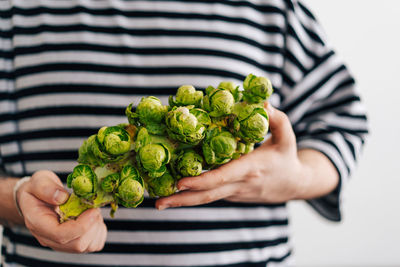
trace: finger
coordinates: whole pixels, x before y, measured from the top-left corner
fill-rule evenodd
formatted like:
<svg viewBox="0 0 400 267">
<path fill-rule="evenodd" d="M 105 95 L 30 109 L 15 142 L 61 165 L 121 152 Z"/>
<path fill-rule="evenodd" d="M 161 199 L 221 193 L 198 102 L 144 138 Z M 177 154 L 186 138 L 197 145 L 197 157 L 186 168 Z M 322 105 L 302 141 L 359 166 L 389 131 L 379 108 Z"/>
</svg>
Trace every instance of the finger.
<svg viewBox="0 0 400 267">
<path fill-rule="evenodd" d="M 89 231 L 82 236 L 71 241 L 67 243 L 63 244 L 58 243 L 53 240 L 43 237 L 39 236 L 35 233 L 33 233 L 38 240 L 41 245 L 52 248 L 53 250 L 72 253 L 82 253 L 91 252 L 89 248 L 93 241 L 98 238 L 98 234 L 101 230 L 101 223 L 95 223 Z"/>
<path fill-rule="evenodd" d="M 242 156 L 240 159 L 234 160 L 221 166 L 216 169 L 202 173 L 200 176 L 183 178 L 178 181 L 177 186 L 178 190 L 210 190 L 228 184 L 237 182 L 243 180 L 244 178 L 252 168 L 254 161 L 250 160 L 251 159 L 250 154 Z"/>
<path fill-rule="evenodd" d="M 87 232 L 95 222 L 102 219 L 101 215 L 98 209 L 90 209 L 84 212 L 75 220 L 68 221 L 61 224 L 60 225 L 58 216 L 52 208 L 47 206 L 42 202 L 29 194 L 25 194 L 21 200 L 21 202 L 29 203 L 29 205 L 26 204 L 21 207 L 25 219 L 25 223 L 29 230 L 33 231 L 43 237 L 54 241 L 61 244 L 65 244 L 74 239 L 78 238 Z"/>
<path fill-rule="evenodd" d="M 94 238 L 90 243 L 86 251 L 84 252 L 90 253 L 88 252 L 93 252 L 102 250 L 104 247 L 105 242 L 107 234 L 107 229 L 104 223 L 103 222 L 98 228 L 97 232 Z"/>
<path fill-rule="evenodd" d="M 190 206 L 195 206 L 205 204 L 226 198 L 236 193 L 238 189 L 238 184 L 229 184 L 227 185 L 210 190 L 198 191 L 183 191 L 168 197 L 161 198 L 156 201 L 156 208 L 160 210 L 173 207 Z"/>
<path fill-rule="evenodd" d="M 69 194 L 64 188 L 62 183 L 56 174 L 50 171 L 37 171 L 32 177 L 30 182 L 30 186 L 28 188 L 29 193 L 33 194 L 37 198 L 43 201 L 52 205 L 59 205 L 64 203 L 68 198 Z"/>
<path fill-rule="evenodd" d="M 269 123 L 270 131 L 272 135 L 272 143 L 277 144 L 288 147 L 296 146 L 296 140 L 295 135 L 293 131 L 291 123 L 289 119 L 286 114 L 279 110 L 275 108 L 270 104 L 267 101 L 265 105 L 269 118 Z"/>
</svg>

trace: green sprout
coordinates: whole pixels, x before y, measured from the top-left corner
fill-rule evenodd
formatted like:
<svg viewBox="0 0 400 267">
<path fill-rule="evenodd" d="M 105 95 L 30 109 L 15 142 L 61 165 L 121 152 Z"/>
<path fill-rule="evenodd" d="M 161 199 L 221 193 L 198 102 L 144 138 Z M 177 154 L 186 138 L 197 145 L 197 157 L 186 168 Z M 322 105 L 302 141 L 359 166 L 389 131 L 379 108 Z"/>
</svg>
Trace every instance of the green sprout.
<svg viewBox="0 0 400 267">
<path fill-rule="evenodd" d="M 162 135 L 165 131 L 165 126 L 163 123 L 166 114 L 168 110 L 167 106 L 162 105 L 162 102 L 158 98 L 153 96 L 143 97 L 138 105 L 135 110 L 132 103 L 128 106 L 125 112 L 126 115 L 130 124 L 138 126 L 142 126 L 146 127 L 149 132 L 153 134 L 158 134 Z"/>
<path fill-rule="evenodd" d="M 167 170 L 166 166 L 169 162 L 171 157 L 171 153 L 165 145 L 160 143 L 161 144 L 148 144 L 142 147 L 139 151 L 137 159 L 141 166 L 147 174 L 151 177 L 158 177 L 164 174 Z"/>
<path fill-rule="evenodd" d="M 126 154 L 130 151 L 131 145 L 131 138 L 129 134 L 125 129 L 118 126 L 113 126 L 111 127 L 103 127 L 99 130 L 97 134 L 89 137 L 82 145 L 79 150 L 79 155 L 78 162 L 83 164 L 87 164 L 97 166 L 104 166 L 105 164 L 120 161 L 128 155 Z"/>
<path fill-rule="evenodd" d="M 167 131 L 170 138 L 187 144 L 196 145 L 204 138 L 204 134 L 206 127 L 198 119 L 195 115 L 190 112 L 193 106 L 189 106 L 187 107 L 175 107 L 167 113 L 166 118 Z"/>
<path fill-rule="evenodd" d="M 176 180 L 171 174 L 168 170 L 162 176 L 148 179 L 147 182 L 147 188 L 150 197 L 164 197 L 169 196 L 175 193 L 177 189 L 176 188 Z"/>
<path fill-rule="evenodd" d="M 203 106 L 204 110 L 208 112 L 211 117 L 218 117 L 227 115 L 231 114 L 235 101 L 234 97 L 229 89 L 222 87 L 215 88 L 211 86 L 206 88 L 206 94 L 203 99 Z"/>
<path fill-rule="evenodd" d="M 81 164 L 76 166 L 71 174 L 68 175 L 67 180 L 67 186 L 73 189 L 74 193 L 79 197 L 87 199 L 92 199 L 95 197 L 97 189 L 97 176 L 93 171 L 90 166 Z"/>
<path fill-rule="evenodd" d="M 269 123 L 269 119 L 265 109 L 256 104 L 250 105 L 241 105 L 241 108 L 238 109 L 239 111 L 237 115 L 233 121 L 233 124 L 231 129 L 233 133 L 242 140 L 247 143 L 252 143 L 261 142 L 264 138 L 268 131 Z"/>
<path fill-rule="evenodd" d="M 178 106 L 184 106 L 193 105 L 200 108 L 201 106 L 201 102 L 203 98 L 203 93 L 202 91 L 198 91 L 191 85 L 183 85 L 178 88 L 175 101 L 173 96 L 169 96 L 169 104 L 171 107 Z"/>
<path fill-rule="evenodd" d="M 208 129 L 202 147 L 203 154 L 206 161 L 210 166 L 223 164 L 229 162 L 234 154 L 237 148 L 237 142 L 235 137 L 227 130 L 223 128 L 216 125 L 211 125 Z"/>
<path fill-rule="evenodd" d="M 244 100 L 248 102 L 249 103 L 259 103 L 263 102 L 269 98 L 273 92 L 273 88 L 270 80 L 264 77 L 258 77 L 252 74 L 249 74 L 246 78 L 243 83 L 244 93 L 243 91 Z"/>
<path fill-rule="evenodd" d="M 119 203 L 128 208 L 134 208 L 138 206 L 143 201 L 144 197 L 144 182 L 138 171 L 135 167 L 131 165 L 126 165 L 122 170 L 120 176 L 120 181 L 115 194 L 117 198 Z"/>
<path fill-rule="evenodd" d="M 184 150 L 181 150 L 174 161 L 173 164 L 174 175 L 179 179 L 183 177 L 187 177 L 196 176 L 200 175 L 202 171 L 203 159 L 203 157 L 192 149 L 188 149 Z"/>
</svg>

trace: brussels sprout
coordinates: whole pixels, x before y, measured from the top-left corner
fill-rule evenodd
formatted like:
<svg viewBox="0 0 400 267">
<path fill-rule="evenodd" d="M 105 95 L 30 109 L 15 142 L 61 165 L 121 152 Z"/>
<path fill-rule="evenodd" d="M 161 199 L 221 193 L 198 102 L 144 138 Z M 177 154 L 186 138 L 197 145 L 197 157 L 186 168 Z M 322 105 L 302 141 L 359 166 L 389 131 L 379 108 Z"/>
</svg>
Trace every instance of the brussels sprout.
<svg viewBox="0 0 400 267">
<path fill-rule="evenodd" d="M 252 74 L 249 74 L 246 78 L 243 83 L 244 93 L 243 91 L 244 99 L 244 100 L 248 102 L 249 103 L 260 103 L 266 100 L 270 97 L 273 92 L 273 88 L 271 83 L 270 80 L 264 77 L 258 77 Z"/>
<path fill-rule="evenodd" d="M 107 176 L 102 180 L 101 185 L 102 190 L 108 193 L 114 192 L 118 186 L 119 184 L 120 178 L 120 174 L 118 173 L 114 173 Z"/>
<path fill-rule="evenodd" d="M 97 135 L 93 135 L 83 142 L 83 143 L 79 150 L 79 155 L 78 162 L 95 166 L 103 166 L 108 163 L 120 161 L 127 156 L 127 152 L 129 152 L 131 145 L 131 139 L 129 133 L 124 129 L 118 126 L 114 126 L 110 127 L 103 127 L 99 130 Z"/>
<path fill-rule="evenodd" d="M 157 98 L 153 96 L 143 97 L 138 105 L 135 110 L 132 103 L 128 106 L 125 112 L 128 119 L 129 123 L 138 126 L 142 126 L 146 127 L 149 132 L 155 134 L 163 134 L 165 131 L 165 125 L 162 123 L 168 110 L 168 107 L 163 105 L 161 101 Z"/>
<path fill-rule="evenodd" d="M 227 130 L 223 128 L 216 125 L 211 125 L 207 130 L 206 136 L 203 142 L 202 148 L 204 157 L 206 161 L 209 165 L 217 165 L 226 163 L 230 161 L 237 148 L 237 142 L 234 136 Z"/>
<path fill-rule="evenodd" d="M 133 148 L 137 153 L 144 146 L 148 144 L 150 144 L 157 143 L 162 144 L 166 147 L 167 147 L 171 154 L 174 153 L 175 149 L 179 146 L 179 143 L 175 141 L 170 140 L 167 136 L 163 136 L 151 134 L 147 131 L 147 129 L 143 127 L 140 127 L 135 139 L 134 146 L 133 144 Z"/>
<path fill-rule="evenodd" d="M 163 197 L 171 195 L 176 192 L 176 181 L 172 175 L 167 171 L 162 175 L 162 176 L 150 179 L 147 182 L 147 188 L 150 197 Z"/>
<path fill-rule="evenodd" d="M 174 161 L 173 168 L 175 176 L 179 179 L 183 177 L 196 176 L 200 175 L 202 171 L 202 165 L 204 160 L 203 160 L 202 156 L 197 153 L 192 149 L 188 149 L 186 150 L 181 150 L 177 157 Z"/>
<path fill-rule="evenodd" d="M 261 142 L 264 138 L 268 131 L 269 122 L 268 121 L 268 116 L 264 108 L 260 107 L 255 104 L 250 105 L 243 105 L 235 119 L 233 120 L 233 124 L 231 129 L 234 134 L 242 140 L 247 143 L 252 143 Z"/>
<path fill-rule="evenodd" d="M 228 89 L 222 88 L 216 88 L 216 89 L 211 86 L 206 88 L 206 95 L 203 99 L 203 108 L 208 112 L 211 117 L 219 117 L 231 114 L 232 110 L 235 100 L 232 94 Z"/>
<path fill-rule="evenodd" d="M 73 189 L 74 193 L 79 197 L 87 199 L 92 199 L 96 196 L 97 188 L 97 176 L 93 171 L 90 166 L 81 164 L 76 166 L 71 174 L 68 175 L 67 180 L 67 186 Z"/>
<path fill-rule="evenodd" d="M 230 91 L 234 98 L 235 102 L 239 102 L 242 98 L 242 93 L 239 89 L 239 86 L 236 86 L 233 82 L 229 82 L 225 81 L 226 82 L 221 82 L 218 86 L 218 88 Z"/>
<path fill-rule="evenodd" d="M 238 142 L 237 145 L 237 149 L 235 153 L 233 154 L 232 158 L 234 159 L 238 159 L 242 154 L 246 154 L 254 150 L 254 143 L 246 143 Z"/>
<path fill-rule="evenodd" d="M 124 206 L 129 208 L 136 207 L 143 201 L 144 197 L 144 181 L 135 167 L 131 165 L 126 165 L 122 170 L 120 175 L 121 179 L 119 185 L 117 189 L 116 196 L 118 198 L 118 202 Z"/>
<path fill-rule="evenodd" d="M 124 129 L 118 126 L 114 126 L 110 127 L 103 127 L 99 130 L 97 135 L 97 139 L 100 145 L 104 152 L 108 153 L 109 155 L 116 156 L 129 152 L 131 144 L 131 139 L 129 133 Z"/>
<path fill-rule="evenodd" d="M 171 107 L 176 106 L 184 106 L 193 105 L 197 107 L 201 107 L 201 102 L 203 97 L 203 93 L 204 92 L 195 90 L 195 88 L 191 85 L 183 85 L 178 88 L 176 96 L 176 100 L 174 100 L 173 96 L 169 96 L 169 104 Z"/>
<path fill-rule="evenodd" d="M 148 144 L 140 149 L 137 157 L 140 165 L 144 170 L 150 177 L 158 177 L 162 175 L 166 172 L 166 164 L 168 164 L 170 160 L 171 156 L 170 152 L 166 146 L 162 144 Z"/>
<path fill-rule="evenodd" d="M 166 118 L 167 131 L 170 138 L 188 144 L 195 145 L 199 143 L 204 137 L 205 126 L 201 123 L 199 121 L 196 116 L 190 113 L 191 106 L 186 107 L 175 107 L 167 113 Z"/>
</svg>

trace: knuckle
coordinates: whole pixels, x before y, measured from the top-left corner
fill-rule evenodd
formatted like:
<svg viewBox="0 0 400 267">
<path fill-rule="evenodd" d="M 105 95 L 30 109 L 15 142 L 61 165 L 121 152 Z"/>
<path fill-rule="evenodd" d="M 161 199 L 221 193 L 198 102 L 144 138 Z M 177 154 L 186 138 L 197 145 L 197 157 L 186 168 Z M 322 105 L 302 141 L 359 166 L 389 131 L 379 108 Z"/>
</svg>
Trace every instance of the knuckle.
<svg viewBox="0 0 400 267">
<path fill-rule="evenodd" d="M 86 251 L 87 247 L 84 242 L 81 241 L 83 240 L 79 240 L 73 244 L 72 249 L 74 252 L 79 253 L 84 253 Z"/>
<path fill-rule="evenodd" d="M 204 198 L 204 202 L 207 203 L 212 202 L 214 199 L 214 194 L 211 192 L 206 192 Z"/>
<path fill-rule="evenodd" d="M 262 175 L 261 171 L 256 169 L 253 169 L 249 171 L 245 178 L 246 181 L 250 183 L 252 183 L 258 181 L 260 178 L 261 180 Z"/>
<path fill-rule="evenodd" d="M 54 237 L 54 241 L 59 244 L 64 245 L 68 243 L 70 241 L 68 237 L 63 235 L 58 235 Z"/>
</svg>

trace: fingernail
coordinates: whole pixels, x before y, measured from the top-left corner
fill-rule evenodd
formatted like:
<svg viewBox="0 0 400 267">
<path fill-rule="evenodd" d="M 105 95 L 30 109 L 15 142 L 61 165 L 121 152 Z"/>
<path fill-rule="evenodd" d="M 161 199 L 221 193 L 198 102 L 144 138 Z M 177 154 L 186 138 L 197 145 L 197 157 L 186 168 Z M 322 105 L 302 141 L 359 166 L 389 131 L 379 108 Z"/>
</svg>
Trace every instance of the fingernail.
<svg viewBox="0 0 400 267">
<path fill-rule="evenodd" d="M 170 207 L 167 205 L 162 205 L 158 207 L 159 212 L 160 211 L 168 208 Z"/>
<path fill-rule="evenodd" d="M 66 200 L 67 202 L 68 197 L 69 197 L 68 193 L 64 192 L 66 191 L 58 190 L 58 188 L 54 194 L 54 199 L 57 204 L 63 204 Z"/>
<path fill-rule="evenodd" d="M 267 111 L 270 116 L 274 111 L 274 110 L 273 106 L 269 103 L 267 105 Z"/>
<path fill-rule="evenodd" d="M 178 186 L 178 189 L 181 191 L 189 189 L 189 188 L 183 185 L 184 186 Z"/>
</svg>

